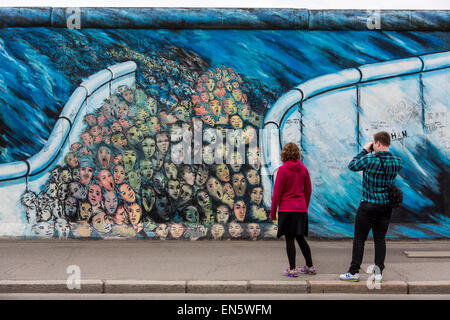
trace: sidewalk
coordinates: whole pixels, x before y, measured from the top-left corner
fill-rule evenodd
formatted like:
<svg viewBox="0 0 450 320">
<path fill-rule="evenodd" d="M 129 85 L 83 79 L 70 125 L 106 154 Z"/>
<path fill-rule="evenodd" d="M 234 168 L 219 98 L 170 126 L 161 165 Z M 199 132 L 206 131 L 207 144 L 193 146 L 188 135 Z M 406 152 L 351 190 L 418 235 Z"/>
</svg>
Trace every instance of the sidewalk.
<svg viewBox="0 0 450 320">
<path fill-rule="evenodd" d="M 450 240 L 428 241 L 388 241 L 387 248 L 386 269 L 383 275 L 383 282 L 380 290 L 368 290 L 366 281 L 370 275 L 364 272 L 373 260 L 373 241 L 367 241 L 360 283 L 347 283 L 338 280 L 338 274 L 346 271 L 351 259 L 352 240 L 334 241 L 309 241 L 318 274 L 314 276 L 301 275 L 297 278 L 286 278 L 281 273 L 287 266 L 284 240 L 276 241 L 201 241 L 107 240 L 90 241 L 74 240 L 5 240 L 0 240 L 0 293 L 17 292 L 58 292 L 133 293 L 145 292 L 200 293 L 284 293 L 288 292 L 319 293 L 435 293 L 450 293 L 450 258 L 408 258 L 404 251 L 450 251 Z M 66 281 L 70 275 L 65 272 L 70 265 L 80 266 L 82 290 L 68 291 Z M 302 266 L 304 261 L 297 247 L 297 267 Z"/>
</svg>

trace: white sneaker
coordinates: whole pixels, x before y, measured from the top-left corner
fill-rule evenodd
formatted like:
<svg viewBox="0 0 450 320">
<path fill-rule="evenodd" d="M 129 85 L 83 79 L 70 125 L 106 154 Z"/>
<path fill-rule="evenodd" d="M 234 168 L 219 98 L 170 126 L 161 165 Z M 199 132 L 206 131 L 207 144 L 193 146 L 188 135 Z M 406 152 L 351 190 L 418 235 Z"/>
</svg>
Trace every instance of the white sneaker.
<svg viewBox="0 0 450 320">
<path fill-rule="evenodd" d="M 382 274 L 375 274 L 375 275 L 374 279 L 375 283 L 381 283 L 382 281 Z"/>
<path fill-rule="evenodd" d="M 348 272 L 344 274 L 340 274 L 339 279 L 344 281 L 348 281 L 357 282 L 359 281 L 359 273 L 357 273 L 353 275 L 350 273 Z"/>
</svg>

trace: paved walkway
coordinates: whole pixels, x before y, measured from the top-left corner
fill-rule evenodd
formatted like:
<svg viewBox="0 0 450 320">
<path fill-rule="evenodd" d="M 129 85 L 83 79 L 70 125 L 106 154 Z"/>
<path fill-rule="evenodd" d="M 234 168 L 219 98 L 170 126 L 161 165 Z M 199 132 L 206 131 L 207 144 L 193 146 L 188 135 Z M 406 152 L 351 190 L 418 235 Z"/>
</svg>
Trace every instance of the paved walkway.
<svg viewBox="0 0 450 320">
<path fill-rule="evenodd" d="M 239 281 L 237 285 L 247 286 L 247 293 L 252 284 L 262 280 L 265 285 L 272 283 L 265 292 L 269 292 L 281 281 L 296 282 L 297 290 L 304 289 L 309 292 L 350 292 L 366 285 L 365 280 L 370 276 L 364 272 L 373 260 L 373 241 L 367 241 L 360 284 L 343 283 L 338 280 L 338 274 L 346 271 L 351 259 L 351 240 L 335 241 L 309 241 L 318 273 L 315 277 L 302 275 L 295 279 L 287 278 L 282 275 L 282 271 L 287 267 L 287 260 L 284 241 L 205 241 L 103 240 L 92 241 L 79 240 L 0 240 L 0 281 L 33 280 L 53 280 L 63 284 L 68 277 L 67 268 L 72 264 L 80 267 L 82 280 L 93 280 L 105 289 L 105 282 L 113 283 L 118 280 L 132 281 L 135 285 L 145 283 L 164 282 L 179 286 L 181 280 L 186 289 L 191 281 L 207 281 L 206 284 L 216 281 Z M 447 281 L 450 291 L 450 258 L 408 258 L 404 251 L 450 251 L 450 240 L 439 241 L 389 241 L 383 282 L 386 288 L 391 284 L 406 286 L 406 282 L 425 281 L 435 281 L 433 286 L 446 284 L 442 281 Z M 298 266 L 304 265 L 304 261 L 299 249 L 297 249 Z M 324 291 L 318 284 L 323 285 L 327 283 L 328 289 Z M 330 291 L 330 285 L 334 288 Z"/>
</svg>

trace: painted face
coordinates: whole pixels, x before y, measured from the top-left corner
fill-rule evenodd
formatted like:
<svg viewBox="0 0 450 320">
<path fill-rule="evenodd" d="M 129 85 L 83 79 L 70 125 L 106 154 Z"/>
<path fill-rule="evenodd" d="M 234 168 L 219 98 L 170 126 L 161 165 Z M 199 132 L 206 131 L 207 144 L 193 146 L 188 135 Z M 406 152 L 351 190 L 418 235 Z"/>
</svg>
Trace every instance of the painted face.
<svg viewBox="0 0 450 320">
<path fill-rule="evenodd" d="M 176 179 L 177 177 L 177 169 L 175 165 L 175 164 L 166 162 L 168 163 L 164 163 L 164 168 L 166 176 L 170 179 Z"/>
<path fill-rule="evenodd" d="M 114 122 L 113 124 L 112 122 L 111 129 L 112 133 L 117 133 L 122 132 L 122 128 L 120 124 L 118 123 L 120 122 Z"/>
<path fill-rule="evenodd" d="M 121 149 L 127 146 L 128 143 L 123 133 L 116 133 L 111 136 L 111 141 L 116 149 Z"/>
<path fill-rule="evenodd" d="M 275 224 L 270 224 L 272 225 L 268 225 L 265 230 L 264 235 L 265 238 L 276 238 L 278 231 L 278 226 Z"/>
<path fill-rule="evenodd" d="M 199 214 L 196 207 L 193 206 L 189 206 L 185 209 L 185 213 L 186 221 L 190 223 L 199 223 L 200 219 L 199 216 Z"/>
<path fill-rule="evenodd" d="M 255 223 L 249 223 L 247 227 L 247 231 L 249 235 L 251 240 L 256 240 L 260 234 L 260 230 L 261 232 L 259 225 Z"/>
<path fill-rule="evenodd" d="M 130 222 L 133 225 L 137 225 L 140 221 L 142 214 L 142 210 L 140 206 L 136 203 L 132 203 L 128 208 L 128 214 Z"/>
<path fill-rule="evenodd" d="M 225 164 L 221 164 L 216 167 L 216 175 L 219 180 L 223 182 L 227 182 L 230 181 L 230 172 L 227 165 Z"/>
<path fill-rule="evenodd" d="M 100 204 L 100 203 L 102 199 L 102 192 L 100 186 L 96 184 L 92 184 L 89 188 L 88 195 L 88 199 L 91 205 L 94 207 Z"/>
<path fill-rule="evenodd" d="M 148 110 L 151 115 L 155 115 L 157 111 L 157 102 L 154 98 L 150 97 L 148 98 L 147 99 L 147 104 L 146 106 Z"/>
<path fill-rule="evenodd" d="M 218 180 L 218 179 L 214 177 L 211 177 L 207 180 L 206 185 L 207 189 L 209 194 L 215 199 L 217 200 L 221 200 L 223 195 L 223 188 L 221 184 Z"/>
<path fill-rule="evenodd" d="M 202 102 L 207 104 L 209 101 L 209 96 L 208 92 L 205 91 L 200 94 L 200 98 Z"/>
<path fill-rule="evenodd" d="M 94 114 L 86 114 L 84 118 L 85 122 L 89 125 L 87 126 L 93 126 L 97 124 L 97 120 Z"/>
<path fill-rule="evenodd" d="M 242 93 L 240 89 L 233 89 L 232 91 L 232 95 L 236 102 L 237 101 L 241 101 L 242 99 Z"/>
<path fill-rule="evenodd" d="M 191 200 L 193 192 L 193 188 L 186 184 L 181 185 L 180 193 L 179 198 L 180 196 L 180 205 L 184 205 Z"/>
<path fill-rule="evenodd" d="M 210 209 L 211 205 L 211 200 L 207 192 L 203 191 L 200 191 L 197 195 L 197 201 L 201 208 L 205 210 L 208 209 Z"/>
<path fill-rule="evenodd" d="M 188 185 L 193 186 L 195 182 L 195 175 L 193 172 L 191 167 L 186 165 L 187 166 L 183 166 L 183 170 L 182 177 Z"/>
<path fill-rule="evenodd" d="M 111 231 L 111 222 L 104 212 L 100 210 L 98 210 L 92 219 L 92 227 L 100 233 L 107 233 Z"/>
<path fill-rule="evenodd" d="M 74 143 L 71 146 L 71 151 L 73 152 L 77 152 L 81 147 L 82 149 L 82 144 L 78 142 Z"/>
<path fill-rule="evenodd" d="M 214 116 L 209 115 L 205 115 L 203 116 L 202 117 L 202 121 L 206 124 L 212 127 L 214 127 L 215 123 L 215 121 L 213 117 Z"/>
<path fill-rule="evenodd" d="M 114 190 L 115 185 L 114 184 L 114 180 L 112 175 L 110 171 L 105 169 L 101 169 L 99 173 L 97 177 L 97 178 L 99 182 L 102 187 L 109 191 Z"/>
<path fill-rule="evenodd" d="M 155 141 L 154 139 L 149 137 L 143 140 L 141 145 L 142 147 L 143 152 L 146 158 L 150 159 L 153 155 L 155 153 L 156 147 Z"/>
<path fill-rule="evenodd" d="M 192 95 L 191 100 L 194 105 L 197 105 L 201 103 L 201 100 L 199 96 L 197 95 Z"/>
<path fill-rule="evenodd" d="M 157 197 L 155 203 L 156 210 L 158 214 L 163 220 L 168 221 L 170 218 L 170 211 L 169 200 L 165 197 Z"/>
<path fill-rule="evenodd" d="M 229 218 L 230 213 L 229 208 L 225 205 L 221 205 L 217 208 L 216 219 L 218 223 L 227 223 Z"/>
<path fill-rule="evenodd" d="M 35 206 L 36 195 L 34 192 L 30 191 L 29 191 L 25 193 L 24 194 L 22 197 L 22 203 L 26 206 L 28 207 Z"/>
<path fill-rule="evenodd" d="M 136 160 L 136 153 L 134 150 L 130 149 L 129 150 L 125 150 L 123 158 L 124 158 L 124 163 L 125 169 L 127 172 L 133 170 Z"/>
<path fill-rule="evenodd" d="M 98 136 L 101 134 L 101 130 L 99 126 L 93 126 L 89 131 L 89 132 L 93 137 L 97 137 Z"/>
<path fill-rule="evenodd" d="M 35 223 L 32 227 L 32 230 L 34 234 L 42 237 L 52 237 L 54 232 L 53 225 L 47 222 L 40 222 L 36 224 Z"/>
<path fill-rule="evenodd" d="M 59 186 L 57 194 L 58 199 L 62 201 L 66 199 L 69 193 L 69 189 L 68 184 L 66 184 L 64 183 Z"/>
<path fill-rule="evenodd" d="M 139 190 L 141 185 L 141 176 L 139 172 L 140 171 L 132 171 L 128 172 L 128 180 L 132 188 L 136 190 Z"/>
<path fill-rule="evenodd" d="M 261 117 L 258 113 L 254 112 L 251 112 L 250 117 L 250 121 L 253 125 L 258 126 L 259 126 L 260 120 L 261 122 Z"/>
<path fill-rule="evenodd" d="M 169 147 L 169 139 L 166 133 L 156 134 L 156 143 L 157 147 L 160 152 L 165 153 L 168 151 Z"/>
<path fill-rule="evenodd" d="M 150 128 L 148 127 L 146 123 L 139 123 L 141 124 L 137 124 L 138 131 L 140 131 L 141 132 L 143 137 L 149 137 L 151 135 Z"/>
<path fill-rule="evenodd" d="M 263 221 L 267 220 L 267 213 L 264 208 L 256 205 L 253 205 L 251 208 L 251 214 L 254 220 Z"/>
<path fill-rule="evenodd" d="M 162 154 L 156 153 L 154 157 L 151 158 L 151 160 L 153 167 L 155 171 L 158 171 L 163 167 L 164 163 L 164 155 Z"/>
<path fill-rule="evenodd" d="M 250 185 L 259 185 L 260 183 L 260 177 L 255 169 L 251 169 L 247 171 L 246 175 L 247 181 L 248 181 Z"/>
<path fill-rule="evenodd" d="M 123 180 L 124 182 L 125 176 L 126 176 L 124 167 L 121 165 L 116 165 L 114 168 L 114 182 L 118 185 L 122 184 Z"/>
<path fill-rule="evenodd" d="M 234 204 L 233 209 L 235 217 L 238 222 L 243 222 L 245 218 L 246 214 L 246 204 L 244 203 L 245 202 L 241 200 L 239 201 L 238 201 Z"/>
<path fill-rule="evenodd" d="M 129 107 L 126 103 L 122 103 L 118 105 L 117 110 L 117 115 L 119 119 L 124 119 L 125 117 L 129 115 Z"/>
<path fill-rule="evenodd" d="M 231 126 L 235 129 L 239 129 L 243 127 L 243 123 L 241 118 L 237 115 L 234 115 L 230 117 L 230 122 Z"/>
<path fill-rule="evenodd" d="M 94 142 L 93 137 L 87 132 L 83 132 L 85 133 L 82 133 L 81 137 L 84 145 L 88 147 L 92 147 Z"/>
<path fill-rule="evenodd" d="M 168 183 L 168 191 L 169 195 L 172 199 L 177 200 L 179 196 L 180 190 L 180 182 L 177 180 L 170 180 Z"/>
<path fill-rule="evenodd" d="M 74 168 L 78 167 L 79 163 L 78 158 L 75 154 L 71 153 L 69 153 L 66 157 L 65 162 L 66 160 L 67 165 L 69 165 L 69 167 Z"/>
<path fill-rule="evenodd" d="M 81 183 L 77 182 L 71 182 L 69 185 L 69 191 L 72 197 L 79 200 L 83 200 L 86 198 L 87 194 L 86 189 Z"/>
<path fill-rule="evenodd" d="M 116 193 L 113 191 L 109 191 L 104 194 L 104 205 L 107 214 L 113 216 L 117 208 L 118 204 L 118 199 Z"/>
<path fill-rule="evenodd" d="M 49 183 L 46 192 L 48 196 L 52 198 L 56 198 L 57 196 L 57 184 L 55 183 Z"/>
<path fill-rule="evenodd" d="M 233 190 L 234 188 L 235 194 L 239 197 L 240 197 L 244 196 L 246 189 L 246 182 L 244 177 L 243 174 L 239 173 L 233 175 L 232 180 Z"/>
<path fill-rule="evenodd" d="M 125 183 L 125 184 L 120 185 L 119 189 L 119 193 L 123 200 L 129 203 L 135 202 L 136 198 L 135 197 L 135 193 L 133 189 L 129 185 Z"/>
<path fill-rule="evenodd" d="M 182 236 L 184 232 L 184 228 L 182 224 L 180 223 L 172 223 L 170 226 L 169 231 L 173 239 L 178 239 Z"/>
<path fill-rule="evenodd" d="M 150 212 L 152 209 L 155 203 L 156 196 L 155 195 L 155 191 L 150 187 L 144 187 L 142 191 L 142 204 L 143 208 L 146 212 Z"/>
<path fill-rule="evenodd" d="M 131 90 L 125 90 L 122 94 L 122 98 L 126 101 L 130 103 L 132 103 L 134 98 L 133 94 Z"/>
<path fill-rule="evenodd" d="M 150 181 L 153 176 L 153 168 L 152 164 L 150 160 L 145 159 L 140 161 L 140 171 L 144 180 Z"/>
<path fill-rule="evenodd" d="M 127 139 L 131 146 L 132 145 L 136 145 L 140 143 L 143 139 L 144 137 L 141 131 L 135 126 L 131 127 L 127 130 Z"/>
<path fill-rule="evenodd" d="M 114 156 L 113 161 L 113 162 L 115 166 L 119 165 L 123 165 L 123 158 L 122 154 L 118 154 Z"/>
<path fill-rule="evenodd" d="M 251 201 L 259 205 L 260 204 L 261 204 L 263 197 L 263 191 L 261 187 L 257 187 L 253 188 L 250 195 Z"/>
<path fill-rule="evenodd" d="M 154 177 L 154 187 L 156 192 L 160 194 L 162 194 L 164 191 L 166 187 L 168 180 L 166 176 L 162 173 L 161 172 L 157 172 Z"/>
<path fill-rule="evenodd" d="M 117 209 L 113 218 L 113 222 L 116 224 L 120 225 L 128 222 L 128 217 L 126 211 L 123 206 L 119 206 Z"/>
<path fill-rule="evenodd" d="M 161 129 L 159 122 L 159 119 L 156 117 L 150 117 L 148 121 L 148 125 L 150 129 L 150 131 L 154 134 L 158 133 Z"/>
<path fill-rule="evenodd" d="M 235 222 L 230 222 L 228 226 L 228 230 L 232 238 L 237 238 L 241 237 L 241 235 L 243 230 L 241 225 Z"/>
<path fill-rule="evenodd" d="M 208 176 L 208 171 L 206 167 L 200 167 L 197 172 L 196 175 L 195 179 L 195 183 L 197 186 L 201 186 L 206 183 Z"/>
<path fill-rule="evenodd" d="M 164 239 L 167 237 L 169 230 L 167 225 L 165 224 L 158 224 L 158 225 L 155 230 L 155 233 L 159 238 Z"/>
<path fill-rule="evenodd" d="M 91 181 L 93 174 L 93 169 L 94 168 L 85 166 L 80 168 L 80 182 L 85 185 L 86 185 Z"/>
<path fill-rule="evenodd" d="M 87 202 L 82 202 L 80 206 L 80 216 L 81 220 L 89 220 L 93 213 L 91 204 Z"/>
<path fill-rule="evenodd" d="M 251 110 L 249 105 L 245 104 L 247 102 L 243 102 L 244 104 L 240 106 L 239 111 L 240 116 L 245 120 L 249 120 L 250 118 L 250 116 Z M 244 95 L 243 96 L 243 100 L 244 100 L 248 99 L 246 97 L 248 96 Z"/>
<path fill-rule="evenodd" d="M 231 158 L 231 167 L 233 172 L 239 172 L 244 161 L 243 157 L 240 152 L 234 152 Z"/>
<path fill-rule="evenodd" d="M 214 224 L 211 228 L 211 233 L 212 235 L 215 240 L 221 239 L 225 231 L 224 226 L 220 224 Z"/>
<path fill-rule="evenodd" d="M 209 104 L 211 112 L 216 116 L 218 116 L 221 112 L 222 107 L 219 101 L 215 99 L 209 103 Z"/>
<path fill-rule="evenodd" d="M 131 125 L 129 120 L 125 119 L 118 119 L 118 121 L 121 126 L 123 130 L 127 130 L 130 126 Z"/>
<path fill-rule="evenodd" d="M 260 168 L 261 162 L 259 148 L 257 147 L 253 148 L 249 148 L 247 152 L 247 157 L 249 165 L 253 168 L 257 170 Z"/>
<path fill-rule="evenodd" d="M 203 160 L 205 164 L 213 164 L 214 162 L 214 157 L 215 157 L 213 148 L 210 146 L 203 146 L 202 153 Z"/>
<path fill-rule="evenodd" d="M 229 115 L 236 114 L 237 110 L 237 106 L 234 99 L 230 97 L 224 100 L 224 108 L 225 112 Z"/>
</svg>

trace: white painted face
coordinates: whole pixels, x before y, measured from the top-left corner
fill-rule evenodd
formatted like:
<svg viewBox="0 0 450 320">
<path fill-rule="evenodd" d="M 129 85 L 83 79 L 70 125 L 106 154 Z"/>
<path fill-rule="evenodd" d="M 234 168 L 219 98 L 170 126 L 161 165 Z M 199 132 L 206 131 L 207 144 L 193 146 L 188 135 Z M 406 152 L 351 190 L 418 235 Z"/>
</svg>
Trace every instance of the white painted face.
<svg viewBox="0 0 450 320">
<path fill-rule="evenodd" d="M 33 225 L 31 229 L 32 229 L 33 234 L 40 237 L 51 238 L 53 235 L 53 230 L 54 232 L 53 226 L 51 223 L 47 222 L 40 222 L 38 223 Z"/>
</svg>

